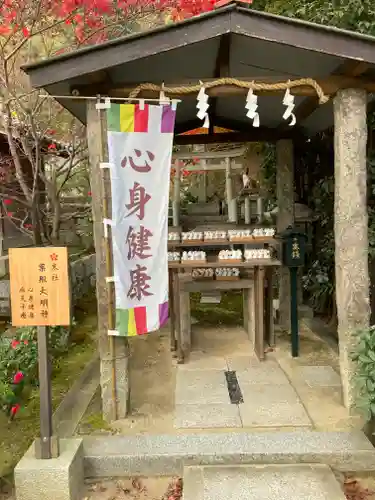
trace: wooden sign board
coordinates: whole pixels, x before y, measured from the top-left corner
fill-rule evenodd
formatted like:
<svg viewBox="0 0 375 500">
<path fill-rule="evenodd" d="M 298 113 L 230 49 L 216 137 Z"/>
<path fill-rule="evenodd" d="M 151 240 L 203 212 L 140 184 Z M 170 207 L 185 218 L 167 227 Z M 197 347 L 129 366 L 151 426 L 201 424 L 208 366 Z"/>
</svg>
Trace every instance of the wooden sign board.
<svg viewBox="0 0 375 500">
<path fill-rule="evenodd" d="M 32 248 L 15 248 L 9 249 L 10 290 L 12 325 L 17 327 L 28 326 L 67 326 L 71 323 L 70 310 L 70 293 L 68 269 L 68 253 L 66 247 L 36 247 Z"/>
</svg>

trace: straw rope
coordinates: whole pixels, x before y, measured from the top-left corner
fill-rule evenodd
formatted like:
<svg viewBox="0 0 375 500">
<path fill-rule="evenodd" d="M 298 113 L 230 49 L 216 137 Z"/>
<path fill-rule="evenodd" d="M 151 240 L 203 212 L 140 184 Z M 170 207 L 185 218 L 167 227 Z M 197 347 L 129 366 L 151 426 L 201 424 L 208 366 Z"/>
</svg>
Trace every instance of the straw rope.
<svg viewBox="0 0 375 500">
<path fill-rule="evenodd" d="M 315 80 L 310 78 L 304 78 L 296 80 L 291 80 L 283 82 L 271 83 L 254 82 L 239 80 L 235 78 L 226 77 L 212 81 L 203 83 L 203 87 L 206 89 L 224 85 L 230 85 L 245 89 L 252 89 L 253 91 L 268 90 L 284 90 L 291 89 L 295 87 L 306 86 L 312 87 L 315 91 L 319 99 L 319 103 L 322 104 L 326 103 L 330 98 L 324 94 L 323 90 Z M 150 91 L 161 92 L 161 91 L 175 95 L 184 95 L 199 92 L 202 86 L 200 83 L 195 85 L 184 85 L 172 87 L 167 87 L 163 85 L 158 85 L 150 83 L 142 83 L 130 92 L 129 98 L 136 98 L 143 91 Z"/>
</svg>

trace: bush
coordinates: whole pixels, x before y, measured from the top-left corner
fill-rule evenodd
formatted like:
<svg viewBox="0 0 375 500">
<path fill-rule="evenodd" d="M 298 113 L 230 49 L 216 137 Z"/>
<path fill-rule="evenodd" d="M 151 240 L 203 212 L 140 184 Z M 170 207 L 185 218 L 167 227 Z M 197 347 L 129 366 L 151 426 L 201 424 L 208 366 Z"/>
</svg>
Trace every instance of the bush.
<svg viewBox="0 0 375 500">
<path fill-rule="evenodd" d="M 13 339 L 4 338 L 0 339 L 0 400 L 2 409 L 12 420 L 22 405 L 27 399 L 29 389 L 38 385 L 38 362 L 37 327 L 25 327 L 17 330 Z M 49 331 L 49 353 L 52 359 L 58 356 L 67 351 L 69 344 L 69 329 L 62 327 L 51 327 Z"/>
<path fill-rule="evenodd" d="M 357 391 L 356 396 L 356 404 L 358 408 L 367 420 L 368 421 L 375 416 L 375 325 L 365 329 L 359 330 L 357 335 L 358 341 L 352 356 L 353 361 L 357 364 L 357 368 L 355 378 L 355 386 Z"/>
</svg>

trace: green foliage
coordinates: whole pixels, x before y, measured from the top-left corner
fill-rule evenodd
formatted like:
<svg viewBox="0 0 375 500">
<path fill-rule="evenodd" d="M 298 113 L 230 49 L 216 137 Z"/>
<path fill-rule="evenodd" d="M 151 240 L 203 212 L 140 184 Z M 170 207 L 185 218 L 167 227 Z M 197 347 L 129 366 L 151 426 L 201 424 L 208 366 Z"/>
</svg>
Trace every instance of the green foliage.
<svg viewBox="0 0 375 500">
<path fill-rule="evenodd" d="M 308 266 L 307 273 L 303 278 L 303 284 L 304 288 L 308 293 L 311 305 L 316 312 L 325 313 L 332 312 L 333 306 L 335 288 L 334 279 L 334 245 L 332 232 L 330 233 L 321 241 L 323 249 L 317 254 L 317 258 Z"/>
<path fill-rule="evenodd" d="M 192 300 L 191 304 L 192 310 L 192 315 L 198 320 L 200 324 L 208 326 L 227 325 L 242 325 L 243 309 L 243 299 L 241 293 L 233 292 L 226 292 L 222 294 L 220 304 L 205 304 L 200 302 L 201 294 L 197 293 L 192 294 Z"/>
<path fill-rule="evenodd" d="M 198 202 L 198 197 L 193 195 L 189 190 L 185 190 L 183 194 L 183 197 L 181 201 L 181 205 L 184 206 L 189 204 L 193 204 Z"/>
<path fill-rule="evenodd" d="M 266 211 L 271 210 L 276 206 L 276 148 L 274 144 L 262 143 L 261 146 L 261 153 L 264 159 L 261 166 L 262 176 L 261 182 L 262 190 L 265 195 L 265 203 Z"/>
<path fill-rule="evenodd" d="M 370 34 L 375 34 L 375 24 L 373 21 L 375 18 L 375 3 L 371 0 L 294 0 L 292 3 L 285 0 L 274 0 L 264 1 L 254 2 L 254 8 L 289 17 L 293 17 L 317 23 Z"/>
<path fill-rule="evenodd" d="M 328 177 L 321 180 L 315 184 L 311 197 L 312 201 L 312 208 L 317 218 L 316 222 L 317 232 L 315 236 L 315 241 L 316 245 L 314 255 L 307 269 L 307 273 L 303 279 L 304 288 L 307 292 L 312 304 L 314 310 L 320 313 L 330 314 L 333 308 L 335 285 L 334 277 L 335 271 L 334 252 L 335 248 L 333 227 L 334 213 L 333 207 L 334 201 L 334 177 Z M 369 218 L 369 256 L 375 259 L 375 152 L 370 152 L 367 159 L 368 171 L 368 192 L 369 202 L 368 206 Z"/>
<path fill-rule="evenodd" d="M 357 342 L 351 359 L 356 363 L 357 367 L 355 379 L 357 399 L 356 404 L 358 408 L 367 420 L 369 420 L 375 416 L 375 325 L 357 332 Z"/>
<path fill-rule="evenodd" d="M 312 306 L 316 312 L 328 314 L 332 314 L 335 288 L 334 281 L 335 272 L 334 251 L 333 215 L 334 183 L 333 176 L 319 180 L 315 185 L 312 192 L 312 209 L 317 219 L 316 224 L 317 228 L 315 242 L 315 251 L 307 267 L 307 272 L 303 279 L 303 285 L 307 293 Z"/>
</svg>

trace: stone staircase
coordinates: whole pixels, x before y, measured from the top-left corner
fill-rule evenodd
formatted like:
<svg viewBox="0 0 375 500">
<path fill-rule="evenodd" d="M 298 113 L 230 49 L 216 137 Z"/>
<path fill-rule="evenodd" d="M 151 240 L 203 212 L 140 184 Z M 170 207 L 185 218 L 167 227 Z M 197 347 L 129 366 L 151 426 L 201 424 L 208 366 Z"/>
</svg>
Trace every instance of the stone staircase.
<svg viewBox="0 0 375 500">
<path fill-rule="evenodd" d="M 185 433 L 161 435 L 113 436 L 84 437 L 84 455 L 85 477 L 96 478 L 118 477 L 139 475 L 144 476 L 181 476 L 187 467 L 234 466 L 247 466 L 250 474 L 253 466 L 263 466 L 306 465 L 309 469 L 313 465 L 325 466 L 341 472 L 356 471 L 375 471 L 375 450 L 369 441 L 362 432 L 335 432 L 297 431 L 287 432 L 229 432 Z"/>
<path fill-rule="evenodd" d="M 188 467 L 184 469 L 184 479 L 183 500 L 300 500 L 304 499 L 313 500 L 345 500 L 345 496 L 330 467 L 323 465 L 252 465 L 254 466 Z"/>
</svg>

